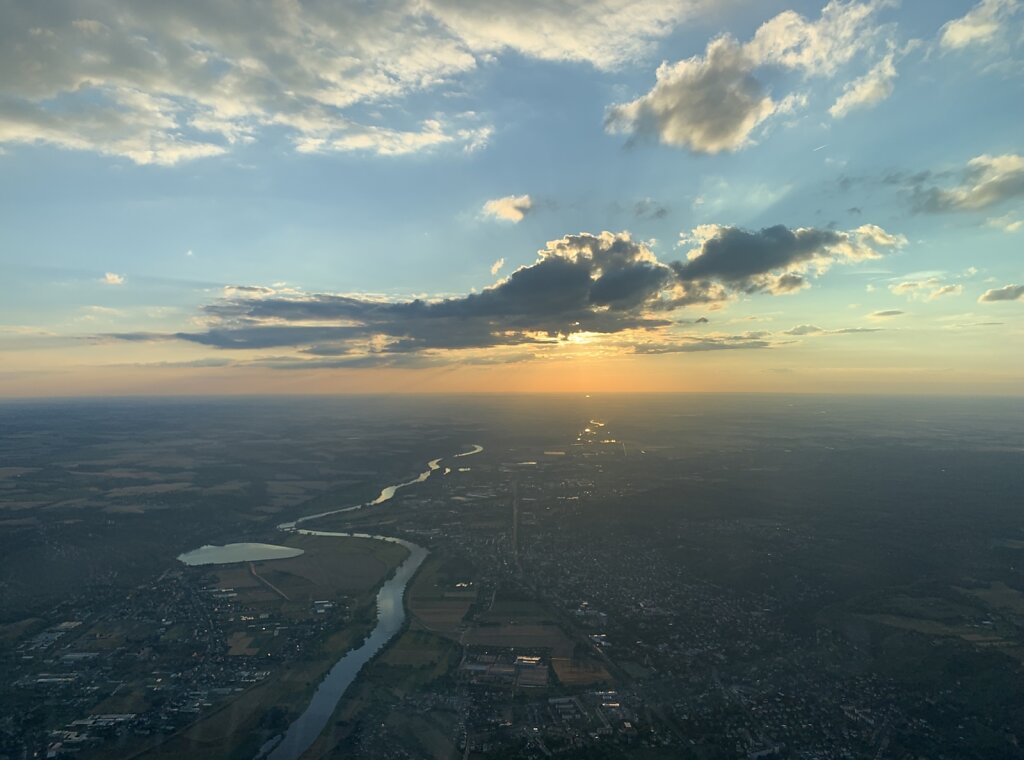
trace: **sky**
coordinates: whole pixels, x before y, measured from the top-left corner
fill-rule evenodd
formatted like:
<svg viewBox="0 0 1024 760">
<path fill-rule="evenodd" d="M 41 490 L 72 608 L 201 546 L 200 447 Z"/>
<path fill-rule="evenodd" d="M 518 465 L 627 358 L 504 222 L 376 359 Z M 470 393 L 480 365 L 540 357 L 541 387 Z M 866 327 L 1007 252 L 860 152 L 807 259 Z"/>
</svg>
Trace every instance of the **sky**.
<svg viewBox="0 0 1024 760">
<path fill-rule="evenodd" d="M 1024 0 L 833 0 L 829 3 L 767 0 L 355 0 L 0 1 L 0 397 L 171 394 L 658 391 L 1006 394 L 1024 393 Z"/>
</svg>

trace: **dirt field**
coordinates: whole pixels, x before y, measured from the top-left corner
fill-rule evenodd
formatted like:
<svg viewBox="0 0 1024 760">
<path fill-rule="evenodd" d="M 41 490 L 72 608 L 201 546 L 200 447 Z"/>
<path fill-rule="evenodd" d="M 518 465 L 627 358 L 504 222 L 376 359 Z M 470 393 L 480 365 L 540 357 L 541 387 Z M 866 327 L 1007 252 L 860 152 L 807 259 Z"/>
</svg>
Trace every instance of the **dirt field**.
<svg viewBox="0 0 1024 760">
<path fill-rule="evenodd" d="M 475 593 L 455 597 L 450 594 L 448 588 L 438 583 L 438 563 L 430 558 L 419 572 L 408 593 L 408 604 L 413 620 L 413 626 L 431 631 L 452 638 L 458 638 L 465 615 L 475 600 Z"/>
<path fill-rule="evenodd" d="M 1001 582 L 995 582 L 990 584 L 988 588 L 980 589 L 966 589 L 958 588 L 957 590 L 979 599 L 988 606 L 998 609 L 1005 610 L 1018 614 L 1024 614 L 1024 594 L 1012 588 Z"/>
<path fill-rule="evenodd" d="M 451 645 L 446 645 L 443 639 L 421 631 L 407 631 L 396 641 L 388 647 L 380 657 L 379 662 L 389 665 L 407 667 L 423 667 L 436 665 L 451 652 Z"/>
<path fill-rule="evenodd" d="M 253 637 L 242 632 L 234 632 L 228 637 L 227 642 L 229 649 L 227 654 L 230 656 L 252 656 L 258 654 L 259 650 L 250 646 L 253 641 Z"/>
<path fill-rule="evenodd" d="M 560 683 L 569 687 L 608 683 L 613 680 L 605 668 L 598 662 L 591 660 L 575 660 L 570 658 L 556 657 L 550 661 Z"/>
<path fill-rule="evenodd" d="M 464 634 L 461 642 L 468 646 L 487 646 L 526 649 L 545 648 L 550 649 L 552 657 L 571 657 L 575 646 L 556 624 L 547 624 L 519 623 L 513 624 L 486 626 L 475 626 Z"/>
</svg>

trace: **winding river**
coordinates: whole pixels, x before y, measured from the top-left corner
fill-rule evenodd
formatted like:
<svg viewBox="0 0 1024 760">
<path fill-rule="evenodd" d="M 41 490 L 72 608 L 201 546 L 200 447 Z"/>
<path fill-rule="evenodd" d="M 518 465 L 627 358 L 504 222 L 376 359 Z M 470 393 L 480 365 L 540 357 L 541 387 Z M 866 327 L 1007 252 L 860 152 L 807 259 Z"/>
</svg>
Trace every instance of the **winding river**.
<svg viewBox="0 0 1024 760">
<path fill-rule="evenodd" d="M 357 647 L 348 651 L 331 669 L 315 691 L 307 708 L 284 732 L 267 742 L 259 751 L 256 760 L 296 760 L 311 747 L 327 725 L 341 699 L 364 665 L 383 649 L 402 628 L 406 618 L 404 596 L 407 585 L 428 555 L 426 548 L 400 538 L 368 534 L 322 531 L 300 528 L 301 524 L 328 516 L 380 505 L 392 499 L 399 490 L 427 480 L 440 466 L 442 458 L 428 461 L 427 469 L 411 480 L 384 488 L 374 500 L 366 503 L 306 516 L 278 526 L 280 530 L 315 536 L 368 538 L 400 544 L 410 553 L 390 579 L 385 582 L 377 594 L 377 624 L 367 638 Z M 465 457 L 484 451 L 482 446 L 475 444 L 471 450 L 454 456 Z"/>
</svg>

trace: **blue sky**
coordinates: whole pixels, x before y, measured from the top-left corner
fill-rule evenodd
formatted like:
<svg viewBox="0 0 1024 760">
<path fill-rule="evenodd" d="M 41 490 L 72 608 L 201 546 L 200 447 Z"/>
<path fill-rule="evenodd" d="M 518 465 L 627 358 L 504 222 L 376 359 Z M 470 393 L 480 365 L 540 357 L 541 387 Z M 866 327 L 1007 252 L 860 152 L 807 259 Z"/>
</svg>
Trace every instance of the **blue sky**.
<svg viewBox="0 0 1024 760">
<path fill-rule="evenodd" d="M 0 394 L 397 390 L 776 390 L 1020 392 L 1024 272 L 1024 5 L 1017 0 L 970 2 L 762 2 L 511 0 L 484 6 L 457 1 L 363 3 L 147 4 L 86 0 L 53 4 L 13 3 L 0 8 L 0 267 L 5 275 L 0 310 Z"/>
</svg>

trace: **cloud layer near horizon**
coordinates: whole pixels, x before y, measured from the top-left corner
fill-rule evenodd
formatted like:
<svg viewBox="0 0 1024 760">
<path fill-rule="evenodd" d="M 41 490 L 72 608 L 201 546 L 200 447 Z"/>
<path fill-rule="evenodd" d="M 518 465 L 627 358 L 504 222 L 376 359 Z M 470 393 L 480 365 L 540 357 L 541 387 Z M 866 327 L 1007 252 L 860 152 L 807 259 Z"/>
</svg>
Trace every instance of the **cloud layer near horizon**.
<svg viewBox="0 0 1024 760">
<path fill-rule="evenodd" d="M 834 265 L 877 258 L 904 245 L 906 240 L 869 224 L 848 232 L 810 228 L 789 229 L 781 225 L 756 231 L 708 224 L 695 231 L 687 261 L 661 262 L 646 242 L 633 240 L 628 232 L 579 233 L 548 242 L 532 265 L 524 266 L 480 292 L 437 300 L 391 300 L 323 293 L 312 294 L 250 286 L 226 287 L 223 297 L 203 308 L 204 330 L 162 334 L 132 333 L 111 336 L 126 341 L 180 340 L 221 349 L 245 350 L 292 349 L 310 357 L 330 357 L 334 366 L 379 366 L 384 360 L 367 358 L 376 355 L 431 355 L 437 352 L 514 346 L 543 347 L 573 341 L 576 336 L 626 336 L 617 346 L 629 345 L 641 352 L 711 350 L 712 345 L 695 349 L 691 339 L 676 340 L 670 328 L 685 322 L 674 313 L 687 305 L 714 309 L 738 295 L 758 293 L 777 295 L 801 290 Z M 718 346 L 761 348 L 764 340 L 745 338 Z"/>
</svg>

